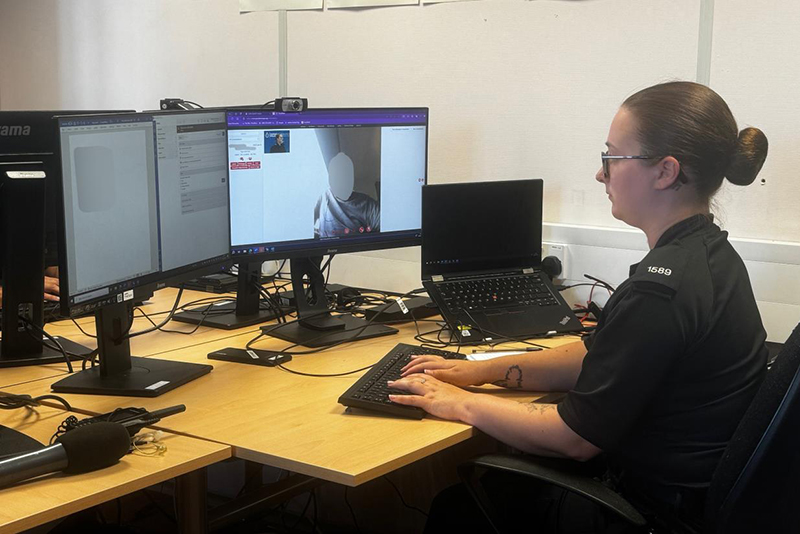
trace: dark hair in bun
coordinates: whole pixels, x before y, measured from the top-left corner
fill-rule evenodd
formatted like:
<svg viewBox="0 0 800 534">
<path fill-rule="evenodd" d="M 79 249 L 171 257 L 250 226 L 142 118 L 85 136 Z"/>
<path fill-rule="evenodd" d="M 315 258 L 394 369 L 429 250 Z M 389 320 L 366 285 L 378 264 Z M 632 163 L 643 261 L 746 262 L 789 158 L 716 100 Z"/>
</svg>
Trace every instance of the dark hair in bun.
<svg viewBox="0 0 800 534">
<path fill-rule="evenodd" d="M 751 184 L 755 179 L 762 167 L 766 158 L 768 150 L 768 141 L 763 132 L 757 128 L 749 127 L 739 132 L 735 152 L 725 173 L 725 177 L 732 183 L 743 186 Z"/>
<path fill-rule="evenodd" d="M 725 176 L 732 183 L 739 185 L 748 185 L 754 181 L 767 156 L 768 142 L 763 132 L 756 128 L 747 128 L 739 132 L 734 117 L 724 100 L 715 92 L 706 86 L 691 82 L 668 82 L 644 89 L 627 98 L 622 107 L 632 113 L 636 120 L 639 140 L 644 155 L 671 155 L 680 162 L 682 174 L 686 182 L 695 188 L 701 201 L 707 203 L 720 186 Z"/>
</svg>

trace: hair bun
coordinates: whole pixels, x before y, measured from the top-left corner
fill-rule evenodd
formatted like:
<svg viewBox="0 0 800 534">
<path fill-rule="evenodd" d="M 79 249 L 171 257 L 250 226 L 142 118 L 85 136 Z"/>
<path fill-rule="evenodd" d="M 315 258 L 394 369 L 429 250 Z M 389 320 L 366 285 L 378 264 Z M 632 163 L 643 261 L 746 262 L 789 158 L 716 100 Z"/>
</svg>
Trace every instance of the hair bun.
<svg viewBox="0 0 800 534">
<path fill-rule="evenodd" d="M 766 158 L 768 150 L 768 140 L 764 133 L 758 128 L 748 127 L 739 132 L 736 144 L 736 149 L 725 173 L 727 180 L 734 184 L 744 186 L 751 184 L 755 179 L 762 167 Z"/>
</svg>

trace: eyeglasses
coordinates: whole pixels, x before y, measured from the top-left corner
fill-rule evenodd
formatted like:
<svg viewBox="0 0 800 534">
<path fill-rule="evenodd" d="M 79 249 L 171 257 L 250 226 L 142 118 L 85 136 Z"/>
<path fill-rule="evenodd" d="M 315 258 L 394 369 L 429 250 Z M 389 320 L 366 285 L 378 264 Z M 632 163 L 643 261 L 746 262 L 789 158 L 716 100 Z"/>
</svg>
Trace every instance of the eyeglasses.
<svg viewBox="0 0 800 534">
<path fill-rule="evenodd" d="M 606 152 L 601 152 L 601 158 L 604 177 L 608 179 L 609 177 L 609 160 L 623 160 L 627 159 L 632 160 L 641 160 L 662 159 L 667 156 L 632 155 L 610 155 Z"/>
</svg>

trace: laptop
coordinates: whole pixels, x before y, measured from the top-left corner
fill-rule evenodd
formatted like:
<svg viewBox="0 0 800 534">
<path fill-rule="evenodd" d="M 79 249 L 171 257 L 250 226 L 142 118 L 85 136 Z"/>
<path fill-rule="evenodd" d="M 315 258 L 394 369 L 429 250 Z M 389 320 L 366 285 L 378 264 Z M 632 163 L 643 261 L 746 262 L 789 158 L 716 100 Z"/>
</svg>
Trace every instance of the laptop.
<svg viewBox="0 0 800 534">
<path fill-rule="evenodd" d="M 437 305 L 458 342 L 464 344 L 479 344 L 511 339 L 522 339 L 558 333 L 578 332 L 583 326 L 541 268 L 543 183 L 541 179 L 526 180 L 425 185 L 422 192 L 422 282 L 430 296 Z"/>
</svg>

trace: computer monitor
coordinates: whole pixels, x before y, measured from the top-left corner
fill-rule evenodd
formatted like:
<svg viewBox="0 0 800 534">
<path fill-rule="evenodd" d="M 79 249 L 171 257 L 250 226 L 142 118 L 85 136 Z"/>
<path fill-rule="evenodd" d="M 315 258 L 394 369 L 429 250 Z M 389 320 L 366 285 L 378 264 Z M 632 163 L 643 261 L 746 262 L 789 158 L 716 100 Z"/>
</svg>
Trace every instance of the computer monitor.
<svg viewBox="0 0 800 534">
<path fill-rule="evenodd" d="M 329 315 L 320 265 L 322 255 L 419 245 L 421 238 L 421 190 L 427 179 L 428 108 L 365 108 L 361 109 L 314 109 L 298 113 L 267 111 L 229 111 L 227 115 L 232 260 L 246 266 L 268 259 L 289 258 L 293 287 L 300 320 L 269 328 L 268 335 L 312 347 L 342 341 L 395 333 L 390 327 L 365 322 L 349 316 L 333 317 Z M 311 290 L 306 293 L 303 282 L 307 277 Z"/>
<path fill-rule="evenodd" d="M 0 191 L 0 213 L 3 254 L 0 264 L 0 278 L 3 284 L 4 308 L 2 323 L 3 340 L 0 349 L 0 368 L 63 361 L 64 354 L 42 336 L 44 287 L 43 276 L 44 267 L 57 265 L 57 220 L 60 171 L 55 154 L 57 147 L 55 115 L 112 113 L 116 111 L 71 110 L 67 111 L 0 111 L 0 162 L 3 185 Z M 54 336 L 68 355 L 86 356 L 90 349 L 59 336 Z"/>
<path fill-rule="evenodd" d="M 259 106 L 243 106 L 235 108 L 207 108 L 200 110 L 166 113 L 153 113 L 158 131 L 159 174 L 162 166 L 178 171 L 180 178 L 180 200 L 182 204 L 202 205 L 212 202 L 220 211 L 224 202 L 224 215 L 221 210 L 219 219 L 213 220 L 213 226 L 196 235 L 204 236 L 221 246 L 224 239 L 225 246 L 229 247 L 227 126 L 225 112 L 229 109 L 257 109 Z M 173 317 L 177 321 L 225 329 L 240 328 L 274 319 L 280 312 L 268 302 L 261 299 L 260 282 L 260 265 L 253 264 L 253 269 L 240 268 L 237 298 L 233 301 L 220 301 L 177 313 Z M 197 246 L 182 238 L 183 232 L 176 232 L 174 247 L 192 247 Z M 193 224 L 188 218 L 186 224 Z"/>
<path fill-rule="evenodd" d="M 95 312 L 100 365 L 65 378 L 52 386 L 55 392 L 115 394 L 130 396 L 157 396 L 211 371 L 211 366 L 130 356 L 131 304 L 141 293 L 214 270 L 229 261 L 227 176 L 217 168 L 205 165 L 205 157 L 225 148 L 224 123 L 221 113 L 177 112 L 159 115 L 146 113 L 58 118 L 62 176 L 63 237 L 60 255 L 61 301 L 66 313 Z M 181 139 L 172 134 L 179 130 L 204 132 L 202 138 Z"/>
</svg>

